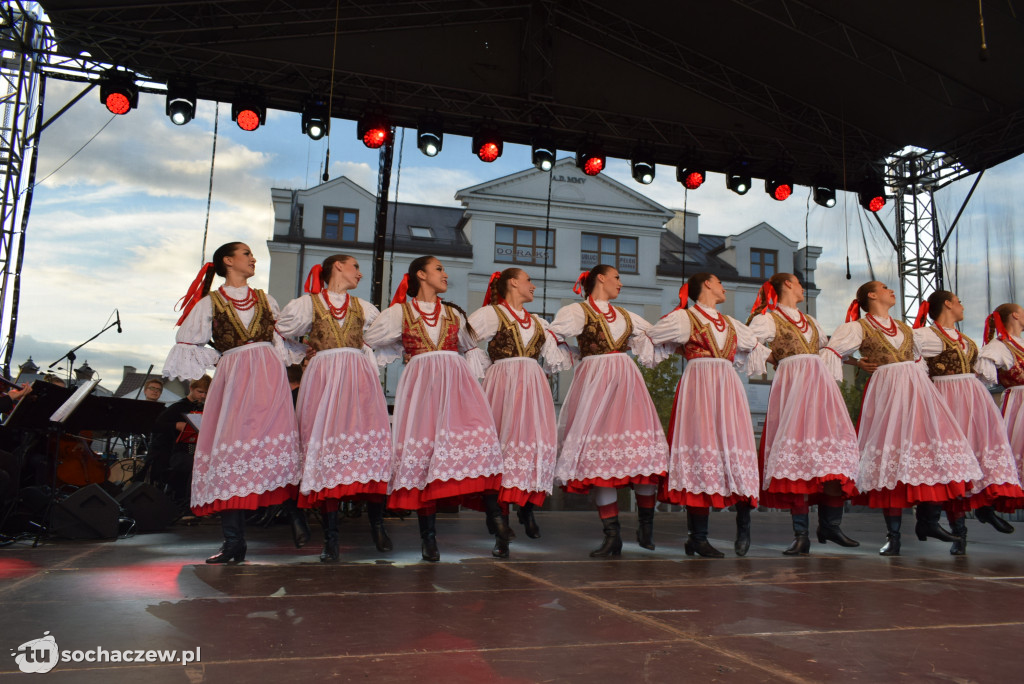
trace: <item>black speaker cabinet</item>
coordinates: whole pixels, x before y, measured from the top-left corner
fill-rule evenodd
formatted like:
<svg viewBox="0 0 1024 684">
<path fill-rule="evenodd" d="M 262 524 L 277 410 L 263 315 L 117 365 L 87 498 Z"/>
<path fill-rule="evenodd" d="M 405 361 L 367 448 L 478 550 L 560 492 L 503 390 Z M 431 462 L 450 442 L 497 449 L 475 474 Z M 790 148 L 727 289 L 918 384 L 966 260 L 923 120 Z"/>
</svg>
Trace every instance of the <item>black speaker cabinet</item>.
<svg viewBox="0 0 1024 684">
<path fill-rule="evenodd" d="M 118 534 L 118 523 L 120 508 L 119 503 L 97 484 L 91 484 L 77 490 L 65 499 L 57 503 L 52 512 L 50 530 L 53 534 L 73 539 L 104 538 L 116 538 Z"/>
<path fill-rule="evenodd" d="M 135 532 L 150 532 L 163 530 L 175 520 L 176 512 L 174 504 L 170 497 L 152 485 L 144 483 L 136 483 L 131 485 L 117 497 L 117 501 L 124 509 L 128 517 L 135 520 Z"/>
</svg>

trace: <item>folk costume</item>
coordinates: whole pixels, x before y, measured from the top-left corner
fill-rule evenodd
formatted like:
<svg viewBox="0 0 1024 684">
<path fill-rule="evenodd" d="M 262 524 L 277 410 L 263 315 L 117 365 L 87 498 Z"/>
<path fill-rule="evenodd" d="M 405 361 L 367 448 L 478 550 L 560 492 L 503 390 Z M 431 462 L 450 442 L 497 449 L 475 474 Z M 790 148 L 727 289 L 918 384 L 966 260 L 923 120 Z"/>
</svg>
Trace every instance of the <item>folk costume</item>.
<svg viewBox="0 0 1024 684">
<path fill-rule="evenodd" d="M 861 359 L 879 365 L 865 387 L 858 429 L 858 441 L 861 457 L 856 483 L 861 493 L 855 500 L 860 504 L 882 509 L 887 528 L 887 542 L 880 555 L 899 555 L 902 509 L 916 504 L 918 521 L 915 530 L 921 541 L 930 536 L 948 541 L 957 539 L 939 527 L 940 504 L 966 496 L 972 481 L 981 478 L 981 470 L 970 446 L 951 412 L 927 378 L 911 328 L 902 322 L 887 316 L 881 320 L 869 314 L 864 318 L 839 325 L 826 348 L 819 354 L 837 382 L 842 380 L 842 359 L 859 350 Z"/>
<path fill-rule="evenodd" d="M 809 504 L 816 501 L 818 505 L 817 539 L 821 544 L 830 541 L 849 547 L 860 545 L 840 530 L 845 499 L 855 495 L 859 455 L 857 436 L 841 393 L 818 354 L 829 338 L 816 320 L 794 308 L 785 307 L 773 302 L 751 320 L 749 327 L 759 341 L 772 347 L 768 360 L 776 367 L 758 454 L 762 467 L 761 503 L 771 508 L 790 509 L 795 537 L 793 544 L 782 553 L 789 555 L 806 555 L 809 551 Z M 842 495 L 826 495 L 823 490 L 829 481 L 838 482 Z"/>
<path fill-rule="evenodd" d="M 678 308 L 661 319 L 647 332 L 654 344 L 681 345 L 686 364 L 677 388 L 669 431 L 670 451 L 668 473 L 659 490 L 659 501 L 687 506 L 688 536 L 685 549 L 689 556 L 696 552 L 709 557 L 722 557 L 707 541 L 709 509 L 737 506 L 737 536 L 735 548 L 738 555 L 745 555 L 749 546 L 750 509 L 757 506 L 759 490 L 757 455 L 749 406 L 744 388 L 733 365 L 749 374 L 763 374 L 769 350 L 761 345 L 747 326 L 715 309 L 695 303 L 691 308 Z M 681 303 L 685 303 L 686 294 L 681 292 Z"/>
<path fill-rule="evenodd" d="M 576 337 L 582 360 L 576 368 L 572 382 L 559 414 L 558 429 L 560 451 L 555 470 L 555 479 L 571 492 L 584 493 L 596 488 L 596 499 L 605 534 L 604 544 L 590 555 L 596 557 L 618 556 L 622 552 L 616 488 L 630 486 L 634 489 L 638 508 L 638 544 L 653 550 L 653 519 L 657 485 L 666 474 L 668 450 L 660 420 L 637 364 L 624 352 L 629 350 L 652 366 L 655 353 L 646 332 L 651 325 L 642 318 L 608 301 L 588 297 L 586 301 L 560 308 L 550 328 L 558 337 Z"/>
<path fill-rule="evenodd" d="M 1024 339 L 1003 333 L 983 346 L 979 353 L 976 371 L 990 384 L 1000 384 L 1004 389 L 1001 408 L 1011 449 L 1017 463 L 1018 473 L 1024 473 Z"/>
<path fill-rule="evenodd" d="M 279 333 L 290 338 L 306 337 L 306 343 L 314 353 L 303 374 L 296 405 L 296 413 L 304 460 L 299 502 L 301 508 L 322 508 L 325 525 L 324 561 L 337 561 L 338 549 L 337 523 L 339 504 L 342 500 L 366 500 L 372 535 L 378 550 L 387 551 L 393 547 L 383 525 L 384 500 L 392 466 L 392 445 L 387 406 L 372 352 L 363 343 L 364 332 L 380 314 L 371 303 L 347 293 L 334 293 L 319 287 L 319 269 L 307 282 L 311 293 L 294 300 L 286 306 L 278 323 Z"/>
</svg>

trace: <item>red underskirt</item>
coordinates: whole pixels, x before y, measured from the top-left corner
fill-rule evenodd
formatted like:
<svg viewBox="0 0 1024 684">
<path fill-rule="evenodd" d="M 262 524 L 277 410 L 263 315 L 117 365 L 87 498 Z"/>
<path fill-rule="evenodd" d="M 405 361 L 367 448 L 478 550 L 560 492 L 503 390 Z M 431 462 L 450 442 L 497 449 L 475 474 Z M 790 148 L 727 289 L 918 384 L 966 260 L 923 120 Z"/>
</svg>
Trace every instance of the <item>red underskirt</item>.
<svg viewBox="0 0 1024 684">
<path fill-rule="evenodd" d="M 948 512 L 964 514 L 980 507 L 991 506 L 1002 513 L 1012 513 L 1019 509 L 1024 507 L 1024 494 L 1019 486 L 1003 483 L 990 485 L 980 492 L 961 499 L 947 502 L 944 507 Z"/>
<path fill-rule="evenodd" d="M 276 505 L 297 497 L 298 485 L 287 485 L 261 494 L 252 494 L 242 497 L 233 497 L 226 500 L 217 500 L 199 507 L 192 507 L 193 513 L 197 516 L 204 516 L 227 510 L 255 510 L 261 507 Z"/>
<path fill-rule="evenodd" d="M 300 495 L 298 499 L 298 507 L 303 508 L 316 508 L 328 500 L 366 500 L 386 495 L 388 482 L 372 481 L 368 483 L 358 482 L 340 485 L 329 489 Z"/>
<path fill-rule="evenodd" d="M 772 479 L 769 483 L 769 490 L 761 492 L 760 504 L 767 507 L 777 509 L 791 509 L 796 501 L 803 506 L 805 496 L 810 497 L 808 504 L 818 503 L 814 499 L 823 494 L 824 487 L 828 482 L 839 481 L 843 498 L 849 499 L 855 497 L 858 493 L 854 482 L 844 475 L 830 474 L 824 477 L 807 480 Z"/>
<path fill-rule="evenodd" d="M 632 485 L 649 484 L 658 486 L 667 475 L 667 471 L 654 475 L 635 475 L 618 478 L 607 479 L 603 478 L 588 478 L 581 480 L 572 480 L 566 483 L 563 488 L 568 492 L 586 494 L 594 487 L 603 487 L 618 488 Z"/>
<path fill-rule="evenodd" d="M 874 508 L 908 508 L 918 503 L 927 502 L 933 502 L 942 503 L 964 497 L 968 492 L 968 484 L 962 481 L 953 483 L 930 485 L 908 485 L 900 483 L 893 489 L 872 490 L 858 495 L 851 500 L 856 505 L 864 505 Z"/>
<path fill-rule="evenodd" d="M 480 494 L 486 491 L 498 491 L 501 486 L 501 474 L 458 480 L 436 481 L 429 483 L 424 490 L 414 488 L 408 489 L 404 488 L 396 490 L 388 496 L 388 509 L 414 511 L 429 505 L 464 504 L 475 508 L 481 504 L 471 501 L 479 498 Z"/>
<path fill-rule="evenodd" d="M 519 506 L 523 506 L 529 503 L 537 507 L 542 506 L 547 496 L 546 492 L 525 491 L 518 488 L 502 488 L 499 495 L 499 502 L 505 504 L 514 504 Z"/>
<path fill-rule="evenodd" d="M 740 502 L 747 502 L 755 509 L 758 505 L 758 498 L 732 494 L 724 496 L 719 494 L 693 493 L 686 491 L 670 491 L 662 487 L 658 493 L 658 501 L 665 503 L 701 508 L 726 508 Z"/>
</svg>

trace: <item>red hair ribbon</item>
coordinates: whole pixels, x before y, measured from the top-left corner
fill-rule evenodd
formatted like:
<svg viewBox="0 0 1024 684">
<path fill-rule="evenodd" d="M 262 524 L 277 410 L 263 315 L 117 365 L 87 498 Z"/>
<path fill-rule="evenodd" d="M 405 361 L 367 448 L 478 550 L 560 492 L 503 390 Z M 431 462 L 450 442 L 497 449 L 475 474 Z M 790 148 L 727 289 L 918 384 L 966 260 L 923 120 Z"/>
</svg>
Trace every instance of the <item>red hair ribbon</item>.
<svg viewBox="0 0 1024 684">
<path fill-rule="evenodd" d="M 501 275 L 501 271 L 495 271 L 491 276 L 487 285 L 486 291 L 482 306 L 487 306 L 492 304 L 492 287 L 495 281 L 499 279 Z M 493 303 L 497 303 L 496 299 Z"/>
<path fill-rule="evenodd" d="M 860 308 L 858 300 L 854 299 L 848 309 L 845 321 L 847 322 L 851 322 L 859 320 L 860 316 Z"/>
<path fill-rule="evenodd" d="M 572 290 L 574 293 L 582 297 L 584 293 L 584 288 L 583 284 L 585 280 L 589 274 L 589 271 L 583 271 L 576 280 Z"/>
<path fill-rule="evenodd" d="M 408 288 L 408 274 L 404 274 L 402 279 L 390 303 L 392 305 L 405 302 Z"/>
<path fill-rule="evenodd" d="M 684 283 L 680 288 L 678 293 L 679 299 L 679 304 L 677 309 L 685 309 L 687 305 L 689 299 L 688 290 L 688 283 Z"/>
<path fill-rule="evenodd" d="M 775 288 L 771 285 L 770 281 L 766 281 L 759 290 L 757 297 L 751 310 L 751 315 L 754 315 L 764 310 L 773 310 L 777 308 L 778 296 Z"/>
<path fill-rule="evenodd" d="M 983 335 L 983 339 L 987 342 L 996 337 L 1001 340 L 1007 339 L 1008 335 L 1001 317 L 997 312 L 992 312 L 985 320 Z"/>
<path fill-rule="evenodd" d="M 203 291 L 205 279 L 207 274 L 214 266 L 212 262 L 207 262 L 201 268 L 189 288 L 187 292 L 176 304 L 174 311 L 182 310 L 182 314 L 174 326 L 180 326 L 185 320 L 195 305 L 204 296 Z"/>
<path fill-rule="evenodd" d="M 923 300 L 920 305 L 918 312 L 912 327 L 915 329 L 924 327 L 930 307 L 928 300 Z"/>
<path fill-rule="evenodd" d="M 322 266 L 319 264 L 315 264 L 310 270 L 304 285 L 304 292 L 313 294 L 317 294 L 321 291 L 322 283 Z"/>
</svg>

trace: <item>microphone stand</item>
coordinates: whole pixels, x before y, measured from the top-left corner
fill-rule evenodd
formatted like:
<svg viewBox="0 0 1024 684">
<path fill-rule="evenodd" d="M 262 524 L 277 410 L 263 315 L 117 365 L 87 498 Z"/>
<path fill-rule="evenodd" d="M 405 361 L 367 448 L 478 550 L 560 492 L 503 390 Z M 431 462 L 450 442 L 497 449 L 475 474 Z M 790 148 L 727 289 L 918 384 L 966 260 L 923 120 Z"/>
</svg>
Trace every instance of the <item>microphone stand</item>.
<svg viewBox="0 0 1024 684">
<path fill-rule="evenodd" d="M 101 329 L 98 333 L 94 335 L 84 342 L 71 349 L 65 354 L 49 365 L 48 368 L 52 368 L 66 358 L 69 362 L 68 379 L 68 386 L 71 387 L 71 380 L 73 365 L 76 359 L 75 352 L 97 338 L 108 330 L 118 325 L 118 320 Z"/>
</svg>

